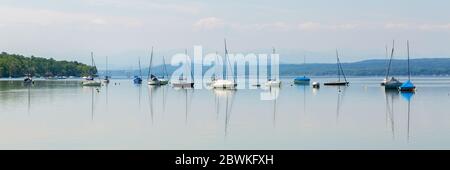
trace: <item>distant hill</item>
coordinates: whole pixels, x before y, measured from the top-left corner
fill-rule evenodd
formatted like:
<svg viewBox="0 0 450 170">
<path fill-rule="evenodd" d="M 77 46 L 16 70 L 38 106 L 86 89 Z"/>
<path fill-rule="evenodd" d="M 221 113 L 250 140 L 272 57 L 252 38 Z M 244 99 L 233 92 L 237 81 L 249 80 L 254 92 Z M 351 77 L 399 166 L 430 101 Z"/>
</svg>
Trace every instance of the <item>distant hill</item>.
<svg viewBox="0 0 450 170">
<path fill-rule="evenodd" d="M 306 74 L 316 76 L 329 76 L 337 74 L 337 68 L 336 64 L 330 64 L 313 63 L 309 64 L 280 64 L 280 76 L 296 76 Z M 445 76 L 450 75 L 450 58 L 431 58 L 427 59 L 411 59 L 410 62 L 412 75 L 426 75 Z M 386 73 L 387 60 L 380 59 L 378 60 L 367 60 L 350 63 L 342 63 L 342 66 L 346 75 L 351 76 L 384 76 Z M 393 75 L 407 75 L 407 60 L 392 60 L 391 69 L 390 73 Z M 139 74 L 137 70 L 114 70 L 109 72 L 114 76 L 125 76 L 129 75 L 131 76 Z M 158 75 L 161 75 L 163 66 L 161 65 L 153 67 L 152 72 Z M 177 67 L 167 65 L 167 69 L 170 75 Z M 148 69 L 143 69 L 143 75 L 147 75 Z M 209 68 L 204 67 L 204 71 Z"/>
</svg>

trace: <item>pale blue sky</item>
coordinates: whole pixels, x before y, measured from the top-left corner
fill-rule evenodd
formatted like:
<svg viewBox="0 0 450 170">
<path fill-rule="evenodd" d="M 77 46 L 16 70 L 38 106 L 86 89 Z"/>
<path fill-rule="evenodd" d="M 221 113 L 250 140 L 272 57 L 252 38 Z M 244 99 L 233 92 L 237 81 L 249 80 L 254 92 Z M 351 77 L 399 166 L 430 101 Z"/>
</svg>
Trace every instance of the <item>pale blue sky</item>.
<svg viewBox="0 0 450 170">
<path fill-rule="evenodd" d="M 352 61 L 373 58 L 383 58 L 385 45 L 395 39 L 397 43 L 398 59 L 405 56 L 405 40 L 410 39 L 413 58 L 426 57 L 450 57 L 450 1 L 440 0 L 313 0 L 306 1 L 298 0 L 238 0 L 232 1 L 190 0 L 160 0 L 156 1 L 142 0 L 46 0 L 32 1 L 0 0 L 0 50 L 6 52 L 74 60 L 88 61 L 90 51 L 94 51 L 100 69 L 105 56 L 110 56 L 111 67 L 120 68 L 128 68 L 136 65 L 138 56 L 144 60 L 148 59 L 150 46 L 155 46 L 155 53 L 158 57 L 162 55 L 171 56 L 176 52 L 183 52 L 184 47 L 192 51 L 193 45 L 203 45 L 207 52 L 223 51 L 223 38 L 227 38 L 231 52 L 270 52 L 272 46 L 276 47 L 282 58 L 280 62 L 302 62 L 305 54 L 310 62 L 334 62 L 334 51 L 336 47 L 342 52 L 342 61 Z"/>
</svg>

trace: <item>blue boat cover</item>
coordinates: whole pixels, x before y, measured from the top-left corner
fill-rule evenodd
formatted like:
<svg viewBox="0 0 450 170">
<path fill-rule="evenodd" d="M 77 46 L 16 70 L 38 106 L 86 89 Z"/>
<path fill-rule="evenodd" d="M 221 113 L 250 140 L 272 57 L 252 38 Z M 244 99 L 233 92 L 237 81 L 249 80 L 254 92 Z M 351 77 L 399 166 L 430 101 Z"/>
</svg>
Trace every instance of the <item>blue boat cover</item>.
<svg viewBox="0 0 450 170">
<path fill-rule="evenodd" d="M 413 83 L 409 80 L 407 81 L 400 86 L 400 88 L 406 88 L 404 89 L 410 88 L 414 88 L 415 87 Z"/>
<path fill-rule="evenodd" d="M 301 77 L 298 77 L 293 80 L 297 81 L 310 81 L 310 78 L 309 78 L 305 76 Z"/>
</svg>

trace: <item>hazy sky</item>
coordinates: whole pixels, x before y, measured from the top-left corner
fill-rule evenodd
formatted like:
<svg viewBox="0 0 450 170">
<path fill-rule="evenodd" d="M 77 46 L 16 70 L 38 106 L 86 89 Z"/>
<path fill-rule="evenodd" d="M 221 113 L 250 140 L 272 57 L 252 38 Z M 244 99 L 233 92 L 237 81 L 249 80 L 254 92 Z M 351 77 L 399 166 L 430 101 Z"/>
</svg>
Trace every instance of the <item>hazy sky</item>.
<svg viewBox="0 0 450 170">
<path fill-rule="evenodd" d="M 186 47 L 192 52 L 194 45 L 203 45 L 205 52 L 216 52 L 223 53 L 223 39 L 227 37 L 230 52 L 271 52 L 271 47 L 276 47 L 282 62 L 302 62 L 305 54 L 308 62 L 334 62 L 334 51 L 337 47 L 342 52 L 342 61 L 346 62 L 371 58 L 384 58 L 385 46 L 395 39 L 397 48 L 397 58 L 405 57 L 406 39 L 411 40 L 411 53 L 413 58 L 430 57 L 450 57 L 450 1 L 444 0 L 310 0 L 230 0 L 224 1 L 208 0 L 154 0 L 31 0 L 27 1 L 7 0 L 0 0 L 0 51 L 28 55 L 32 55 L 88 62 L 90 51 L 95 52 L 97 64 L 101 69 L 106 55 L 110 57 L 111 67 L 122 68 L 137 67 L 137 57 L 141 57 L 145 64 L 148 60 L 151 46 L 155 46 L 155 54 L 159 63 L 162 55 L 170 57 L 177 52 L 183 52 Z"/>
</svg>

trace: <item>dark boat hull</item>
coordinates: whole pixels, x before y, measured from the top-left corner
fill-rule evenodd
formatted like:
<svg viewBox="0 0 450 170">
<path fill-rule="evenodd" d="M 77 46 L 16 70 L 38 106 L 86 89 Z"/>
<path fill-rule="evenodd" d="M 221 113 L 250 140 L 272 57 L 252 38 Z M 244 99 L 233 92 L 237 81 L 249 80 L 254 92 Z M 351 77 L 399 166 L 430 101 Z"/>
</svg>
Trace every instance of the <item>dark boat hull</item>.
<svg viewBox="0 0 450 170">
<path fill-rule="evenodd" d="M 415 87 L 410 87 L 408 88 L 400 88 L 399 90 L 402 92 L 414 92 L 415 91 Z"/>
<path fill-rule="evenodd" d="M 173 83 L 172 86 L 178 88 L 193 88 L 194 87 L 194 83 Z"/>
<path fill-rule="evenodd" d="M 324 83 L 325 86 L 346 86 L 350 83 L 348 82 L 327 82 L 329 83 Z"/>
</svg>

